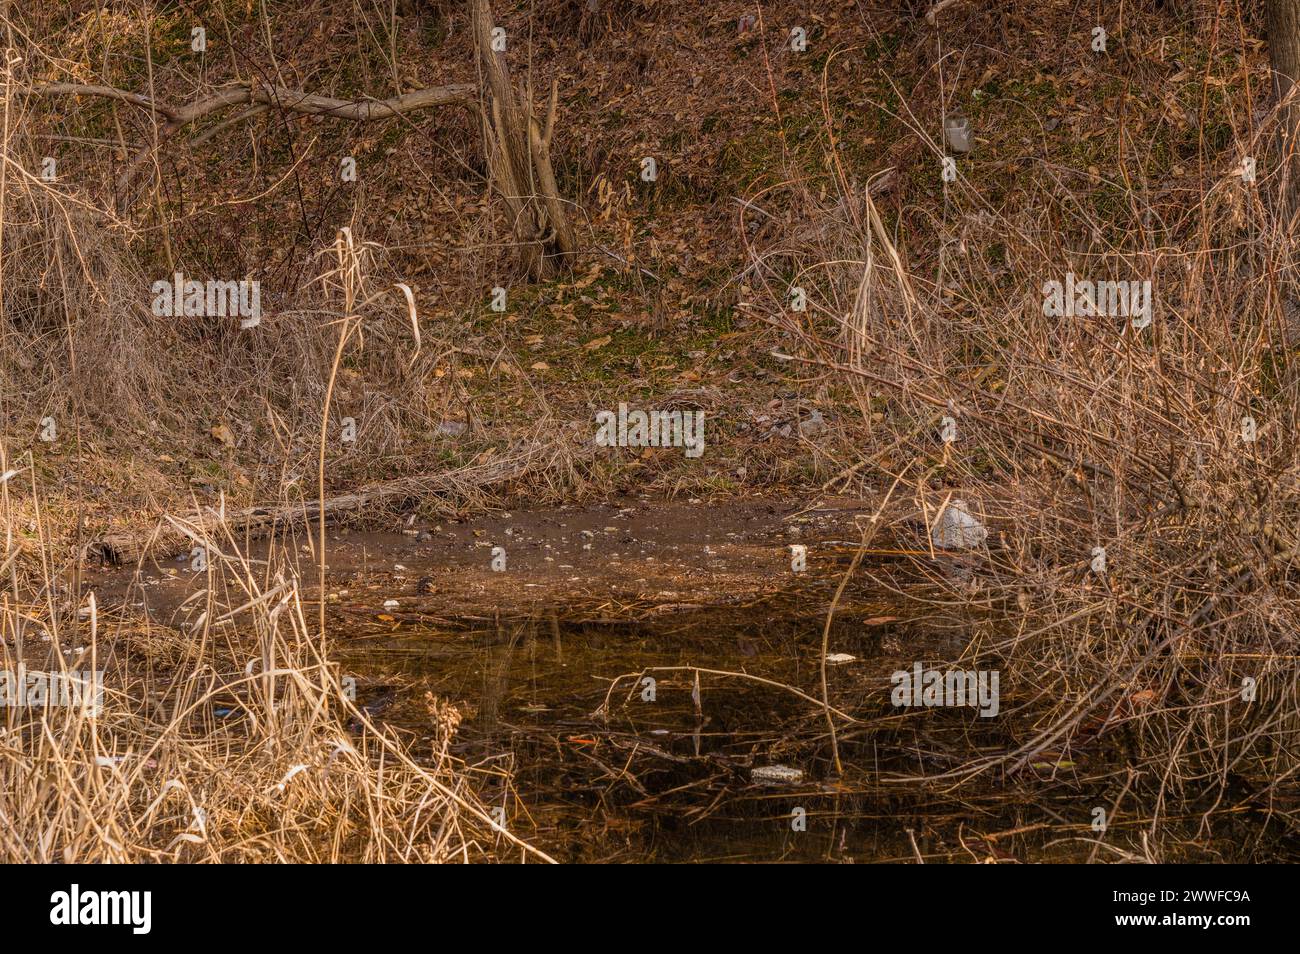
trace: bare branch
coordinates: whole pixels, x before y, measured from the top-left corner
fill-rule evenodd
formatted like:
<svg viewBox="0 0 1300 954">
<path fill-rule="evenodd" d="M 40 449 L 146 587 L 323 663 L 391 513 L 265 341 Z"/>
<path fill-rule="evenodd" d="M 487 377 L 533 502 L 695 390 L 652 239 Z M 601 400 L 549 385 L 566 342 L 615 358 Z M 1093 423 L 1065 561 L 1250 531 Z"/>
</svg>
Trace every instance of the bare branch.
<svg viewBox="0 0 1300 954">
<path fill-rule="evenodd" d="M 388 118 L 436 106 L 457 105 L 478 106 L 477 86 L 470 84 L 456 84 L 427 88 L 382 100 L 343 100 L 296 91 L 273 85 L 241 84 L 224 87 L 214 94 L 177 108 L 164 105 L 138 94 L 107 86 L 63 83 L 31 88 L 30 93 L 46 96 L 90 96 L 117 100 L 138 106 L 164 116 L 167 120 L 159 131 L 158 145 L 178 131 L 211 114 L 239 105 L 252 105 L 238 116 L 196 137 L 192 144 L 200 144 L 233 123 L 256 116 L 270 108 L 278 108 L 292 112 L 364 121 Z M 139 151 L 117 178 L 118 194 L 124 194 L 137 171 L 152 152 L 154 145 L 150 144 Z"/>
<path fill-rule="evenodd" d="M 940 0 L 925 14 L 925 19 L 928 24 L 932 26 L 936 26 L 936 19 L 938 14 L 957 1 L 955 0 Z"/>
<path fill-rule="evenodd" d="M 475 104 L 477 100 L 477 88 L 472 84 L 456 84 L 427 88 L 382 100 L 342 100 L 274 86 L 244 84 L 225 87 L 215 94 L 178 108 L 166 106 L 139 94 L 107 86 L 61 83 L 32 88 L 32 94 L 50 96 L 90 96 L 120 100 L 161 114 L 176 128 L 192 123 L 214 112 L 237 105 L 262 104 L 300 113 L 325 115 L 362 121 L 387 118 L 435 106 Z"/>
</svg>

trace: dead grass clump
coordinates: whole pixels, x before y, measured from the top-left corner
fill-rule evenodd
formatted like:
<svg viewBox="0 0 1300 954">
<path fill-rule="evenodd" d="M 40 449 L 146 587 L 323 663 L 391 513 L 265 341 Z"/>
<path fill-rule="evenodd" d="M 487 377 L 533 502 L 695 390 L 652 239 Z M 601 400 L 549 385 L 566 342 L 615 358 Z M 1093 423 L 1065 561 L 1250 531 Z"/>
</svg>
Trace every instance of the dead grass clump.
<svg viewBox="0 0 1300 954">
<path fill-rule="evenodd" d="M 256 565 L 240 557 L 231 538 L 213 535 L 199 541 L 210 555 L 209 586 L 188 630 L 168 642 L 166 655 L 138 664 L 137 655 L 119 651 L 119 640 L 91 597 L 79 607 L 60 601 L 54 575 L 26 584 L 11 572 L 0 594 L 0 655 L 6 672 L 105 671 L 103 708 L 72 706 L 8 706 L 0 710 L 0 857 L 7 862 L 433 862 L 482 859 L 498 844 L 532 851 L 498 828 L 476 800 L 462 768 L 447 751 L 458 721 L 456 713 L 431 698 L 427 747 L 415 752 L 353 705 L 347 681 L 330 659 L 330 644 L 309 626 L 297 581 L 278 556 Z M 2 518 L 11 517 L 12 480 L 5 486 Z"/>
<path fill-rule="evenodd" d="M 825 203 L 801 193 L 795 203 L 832 227 L 754 254 L 755 284 L 767 295 L 767 314 L 790 338 L 794 361 L 833 370 L 849 385 L 866 430 L 858 475 L 886 488 L 896 479 L 931 526 L 948 500 L 961 496 L 994 531 L 987 545 L 955 562 L 916 535 L 917 569 L 950 594 L 954 610 L 973 601 L 1000 607 L 1006 623 L 997 637 L 971 643 L 965 661 L 1003 672 L 1002 751 L 972 757 L 925 783 L 949 782 L 1120 753 L 1119 764 L 1092 761 L 1101 778 L 1129 779 L 1151 825 L 1173 811 L 1214 808 L 1296 787 L 1300 733 L 1296 639 L 1300 593 L 1300 446 L 1296 441 L 1300 371 L 1294 351 L 1294 223 L 1280 216 L 1283 167 L 1260 161 L 1257 183 L 1244 183 L 1234 156 L 1262 152 L 1271 126 L 1211 157 L 1197 190 L 1147 191 L 1090 173 L 1041 179 L 1019 212 L 1002 214 L 964 177 L 946 186 L 944 217 L 922 235 L 886 227 L 869 191 L 843 181 L 839 198 Z M 1155 301 L 1149 326 L 1125 314 L 1045 315 L 1046 282 L 1150 281 Z M 808 288 L 808 313 L 789 309 L 790 285 Z M 1106 204 L 1079 200 L 1105 193 Z"/>
</svg>

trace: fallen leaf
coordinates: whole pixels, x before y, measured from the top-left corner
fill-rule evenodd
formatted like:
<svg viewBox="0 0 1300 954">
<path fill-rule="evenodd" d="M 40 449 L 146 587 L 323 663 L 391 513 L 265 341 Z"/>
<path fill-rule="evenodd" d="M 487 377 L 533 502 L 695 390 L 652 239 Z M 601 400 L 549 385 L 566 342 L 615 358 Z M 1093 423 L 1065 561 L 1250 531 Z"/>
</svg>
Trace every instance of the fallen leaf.
<svg viewBox="0 0 1300 954">
<path fill-rule="evenodd" d="M 600 348 L 610 343 L 612 339 L 610 335 L 605 335 L 588 342 L 583 346 L 584 350 L 592 351 Z"/>
<path fill-rule="evenodd" d="M 594 263 L 583 278 L 571 286 L 576 290 L 584 289 L 593 283 L 599 276 L 601 271 L 601 267 L 600 263 Z"/>
</svg>

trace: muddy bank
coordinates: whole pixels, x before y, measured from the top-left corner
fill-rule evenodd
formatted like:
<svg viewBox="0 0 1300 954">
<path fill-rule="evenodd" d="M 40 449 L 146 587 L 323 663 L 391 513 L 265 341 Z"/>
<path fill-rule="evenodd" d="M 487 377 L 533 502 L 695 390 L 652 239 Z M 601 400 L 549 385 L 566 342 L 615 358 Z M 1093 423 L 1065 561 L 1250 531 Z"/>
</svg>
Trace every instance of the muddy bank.
<svg viewBox="0 0 1300 954">
<path fill-rule="evenodd" d="M 407 524 L 392 532 L 327 532 L 327 602 L 338 611 L 367 610 L 397 599 L 394 618 L 424 615 L 486 616 L 526 613 L 547 605 L 606 604 L 612 617 L 634 612 L 638 606 L 664 608 L 744 600 L 783 589 L 798 575 L 791 567 L 791 544 L 808 546 L 807 565 L 813 575 L 836 562 L 862 539 L 861 528 L 873 513 L 867 502 L 846 497 L 799 501 L 756 498 L 716 504 L 693 498 L 675 501 L 628 498 L 607 504 L 540 511 L 501 511 L 455 521 Z M 167 615 L 208 585 L 208 575 L 190 552 L 170 561 L 147 561 L 137 581 L 133 571 L 89 568 L 84 579 L 109 603 L 129 597 L 132 605 Z M 309 593 L 317 574 L 315 528 L 241 547 L 255 573 L 273 551 L 295 567 Z"/>
</svg>

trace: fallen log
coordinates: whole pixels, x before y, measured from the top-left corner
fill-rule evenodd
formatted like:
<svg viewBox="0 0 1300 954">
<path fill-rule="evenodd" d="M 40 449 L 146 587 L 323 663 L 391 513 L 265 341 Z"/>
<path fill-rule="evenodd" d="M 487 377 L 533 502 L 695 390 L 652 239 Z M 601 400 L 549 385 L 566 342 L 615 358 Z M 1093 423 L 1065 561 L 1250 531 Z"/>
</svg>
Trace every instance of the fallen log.
<svg viewBox="0 0 1300 954">
<path fill-rule="evenodd" d="M 179 518 L 166 513 L 152 529 L 117 528 L 100 535 L 86 547 L 86 557 L 115 565 L 139 562 L 150 554 L 165 558 L 181 552 L 193 544 L 204 543 L 219 532 L 237 539 L 254 539 L 265 536 L 279 528 L 317 520 L 322 512 L 317 499 L 258 506 L 231 512 L 208 506 L 192 517 Z M 395 508 L 436 497 L 463 500 L 488 487 L 497 487 L 536 471 L 546 470 L 570 457 L 562 448 L 555 445 L 532 445 L 509 456 L 464 467 L 443 474 L 400 478 L 371 484 L 352 492 L 325 499 L 325 519 L 354 514 L 368 507 Z"/>
</svg>

